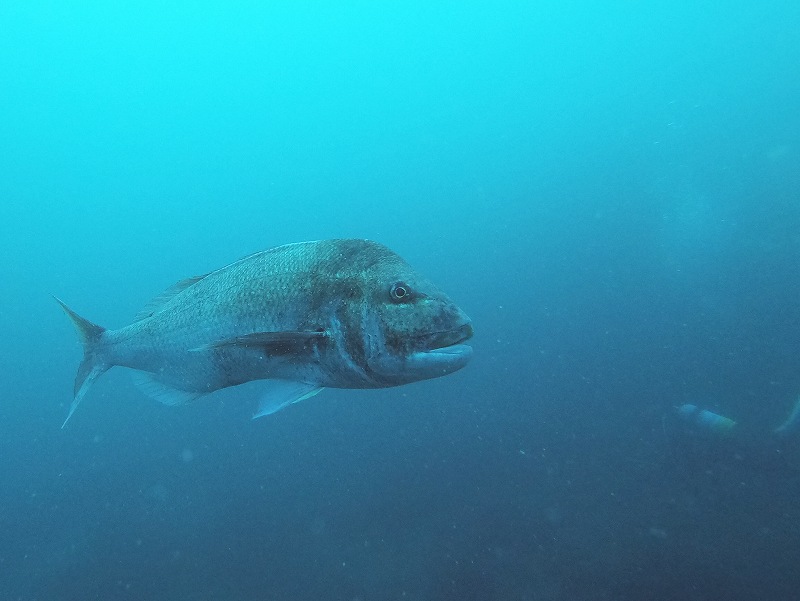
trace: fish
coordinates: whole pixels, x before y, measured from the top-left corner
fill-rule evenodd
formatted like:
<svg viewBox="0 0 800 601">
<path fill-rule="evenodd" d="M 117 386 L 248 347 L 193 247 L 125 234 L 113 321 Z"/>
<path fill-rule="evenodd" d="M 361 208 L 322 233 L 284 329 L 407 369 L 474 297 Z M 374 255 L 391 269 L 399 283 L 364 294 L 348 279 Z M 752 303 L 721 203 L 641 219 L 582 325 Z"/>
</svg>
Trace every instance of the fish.
<svg viewBox="0 0 800 601">
<path fill-rule="evenodd" d="M 84 350 L 64 428 L 94 381 L 113 366 L 134 369 L 135 381 L 146 394 L 167 405 L 183 405 L 218 390 L 253 383 L 258 402 L 254 418 L 269 415 L 289 405 L 312 397 L 324 388 L 371 389 L 392 387 L 447 375 L 465 367 L 472 355 L 472 347 L 466 343 L 473 335 L 472 321 L 453 301 L 388 247 L 368 239 L 332 239 L 287 244 L 252 254 L 212 272 L 182 280 L 159 295 L 138 314 L 129 326 L 108 330 L 82 317 L 56 297 L 75 327 Z"/>
</svg>

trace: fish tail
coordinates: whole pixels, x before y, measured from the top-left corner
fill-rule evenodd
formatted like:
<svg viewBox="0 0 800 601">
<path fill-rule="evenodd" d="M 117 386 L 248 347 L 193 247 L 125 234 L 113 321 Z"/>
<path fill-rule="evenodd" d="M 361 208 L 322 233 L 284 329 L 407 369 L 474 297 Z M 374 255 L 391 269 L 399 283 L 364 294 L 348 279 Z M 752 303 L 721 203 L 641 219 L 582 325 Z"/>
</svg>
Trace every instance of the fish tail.
<svg viewBox="0 0 800 601">
<path fill-rule="evenodd" d="M 104 359 L 104 335 L 106 329 L 91 322 L 80 316 L 68 307 L 63 301 L 54 297 L 71 320 L 76 329 L 83 347 L 84 355 L 77 372 L 74 388 L 74 397 L 67 417 L 62 425 L 62 429 L 67 423 L 91 385 L 97 378 L 110 368 L 111 364 Z"/>
<path fill-rule="evenodd" d="M 775 433 L 782 436 L 791 434 L 798 429 L 798 425 L 800 425 L 800 395 L 796 401 L 794 406 L 787 418 L 780 426 L 775 429 Z"/>
</svg>

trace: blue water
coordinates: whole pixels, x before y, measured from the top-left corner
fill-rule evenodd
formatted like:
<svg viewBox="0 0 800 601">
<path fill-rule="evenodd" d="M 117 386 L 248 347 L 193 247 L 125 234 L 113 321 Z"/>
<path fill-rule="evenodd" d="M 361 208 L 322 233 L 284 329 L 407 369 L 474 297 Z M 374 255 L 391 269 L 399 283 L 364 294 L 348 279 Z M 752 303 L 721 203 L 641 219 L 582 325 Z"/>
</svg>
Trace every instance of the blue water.
<svg viewBox="0 0 800 601">
<path fill-rule="evenodd" d="M 0 330 L 0 600 L 192 600 L 497 601 L 793 599 L 800 595 L 800 440 L 774 435 L 800 392 L 800 77 L 800 4 L 793 2 L 258 2 L 0 2 Z M 283 242 L 361 236 L 384 242 L 445 290 L 475 320 L 474 359 L 464 370 L 444 378 L 381 391 L 328 391 L 268 418 L 250 421 L 255 403 L 211 398 L 186 407 L 165 407 L 141 395 L 121 368 L 101 377 L 63 431 L 81 348 L 53 293 L 104 327 L 125 326 L 148 300 L 176 281 Z M 732 418 L 738 426 L 724 438 L 681 421 L 674 408 L 686 403 Z"/>
</svg>

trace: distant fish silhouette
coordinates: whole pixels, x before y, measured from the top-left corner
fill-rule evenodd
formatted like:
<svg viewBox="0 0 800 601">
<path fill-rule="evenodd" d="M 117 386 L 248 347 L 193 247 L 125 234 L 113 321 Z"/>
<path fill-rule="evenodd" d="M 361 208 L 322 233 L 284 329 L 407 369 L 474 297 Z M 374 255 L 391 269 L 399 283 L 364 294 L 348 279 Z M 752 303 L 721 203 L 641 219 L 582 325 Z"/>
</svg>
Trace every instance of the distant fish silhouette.
<svg viewBox="0 0 800 601">
<path fill-rule="evenodd" d="M 775 433 L 781 436 L 786 436 L 795 433 L 800 425 L 800 398 L 799 396 L 788 417 L 779 427 L 775 429 Z"/>
<path fill-rule="evenodd" d="M 696 405 L 687 403 L 676 408 L 678 415 L 686 421 L 704 429 L 720 433 L 728 433 L 734 429 L 737 424 L 734 420 L 719 414 L 697 407 Z"/>
</svg>

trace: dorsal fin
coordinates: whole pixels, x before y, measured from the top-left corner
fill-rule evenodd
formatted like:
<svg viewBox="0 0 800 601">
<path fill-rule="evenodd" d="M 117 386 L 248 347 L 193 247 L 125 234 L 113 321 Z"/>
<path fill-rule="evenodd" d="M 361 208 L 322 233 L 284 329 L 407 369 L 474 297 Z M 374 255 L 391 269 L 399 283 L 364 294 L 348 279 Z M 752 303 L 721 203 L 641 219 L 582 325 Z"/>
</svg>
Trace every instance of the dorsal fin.
<svg viewBox="0 0 800 601">
<path fill-rule="evenodd" d="M 138 321 L 149 317 L 160 310 L 168 301 L 178 294 L 196 283 L 206 277 L 207 273 L 203 275 L 190 277 L 180 281 L 170 287 L 154 298 L 141 310 L 135 316 L 134 321 Z"/>
</svg>

